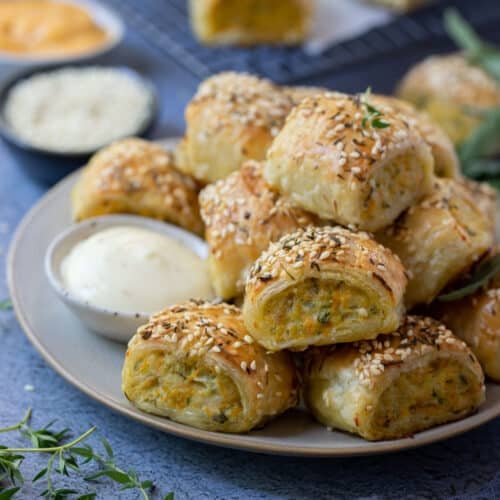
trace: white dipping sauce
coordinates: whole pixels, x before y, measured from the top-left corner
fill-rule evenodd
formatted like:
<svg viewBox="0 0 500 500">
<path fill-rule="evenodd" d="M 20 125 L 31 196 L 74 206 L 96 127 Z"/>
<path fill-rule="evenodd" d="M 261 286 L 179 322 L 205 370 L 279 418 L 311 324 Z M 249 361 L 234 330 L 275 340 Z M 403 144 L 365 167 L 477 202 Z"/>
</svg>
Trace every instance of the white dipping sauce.
<svg viewBox="0 0 500 500">
<path fill-rule="evenodd" d="M 166 307 L 190 298 L 198 298 L 211 299 L 213 295 L 209 279 L 207 263 L 184 245 L 169 237 L 153 231 L 132 226 L 116 226 L 99 232 L 78 243 L 64 259 L 61 268 L 64 285 L 68 291 L 81 300 L 102 308 L 129 313 L 151 313 L 160 311 Z"/>
</svg>

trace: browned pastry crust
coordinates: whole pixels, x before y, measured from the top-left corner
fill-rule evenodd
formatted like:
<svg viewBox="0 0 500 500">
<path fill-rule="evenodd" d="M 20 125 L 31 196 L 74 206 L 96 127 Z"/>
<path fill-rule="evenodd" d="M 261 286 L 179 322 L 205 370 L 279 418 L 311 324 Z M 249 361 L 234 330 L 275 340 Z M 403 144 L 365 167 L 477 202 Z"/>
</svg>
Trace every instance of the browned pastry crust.
<svg viewBox="0 0 500 500">
<path fill-rule="evenodd" d="M 149 323 L 141 327 L 129 343 L 122 375 L 124 393 L 131 402 L 144 411 L 167 417 L 182 423 L 208 430 L 224 432 L 246 432 L 262 424 L 296 404 L 297 398 L 295 369 L 290 355 L 285 352 L 269 354 L 249 336 L 244 326 L 239 309 L 226 304 L 215 304 L 194 300 L 183 304 L 171 307 L 151 317 Z"/>
<path fill-rule="evenodd" d="M 441 324 L 429 318 L 408 316 L 398 330 L 388 335 L 381 335 L 377 339 L 308 350 L 305 357 L 304 377 L 304 394 L 307 405 L 318 420 L 329 427 L 343 430 L 357 434 L 369 440 L 394 439 L 408 437 L 415 433 L 440 424 L 460 419 L 473 412 L 481 405 L 485 397 L 484 377 L 479 363 L 468 347 Z"/>
<path fill-rule="evenodd" d="M 198 187 L 195 181 L 177 170 L 172 154 L 157 144 L 139 139 L 133 138 L 118 141 L 96 153 L 90 160 L 73 190 L 72 195 L 73 218 L 78 221 L 97 216 L 115 213 L 131 213 L 163 220 L 183 227 L 198 234 L 203 234 L 203 224 L 199 213 L 198 200 Z"/>
<path fill-rule="evenodd" d="M 409 275 L 409 280 L 404 300 L 408 309 L 419 304 L 429 304 L 448 285 L 469 269 L 493 244 L 491 225 L 479 208 L 463 184 L 451 179 L 436 179 L 432 193 L 407 211 L 391 226 L 378 233 L 375 238 L 400 257 Z"/>
<path fill-rule="evenodd" d="M 378 244 L 365 233 L 356 233 L 340 227 L 308 228 L 285 236 L 269 247 L 254 264 L 246 284 L 243 312 L 245 324 L 255 339 L 268 349 L 274 351 L 282 349 L 302 350 L 311 345 L 324 345 L 373 338 L 382 333 L 391 332 L 399 326 L 404 313 L 403 296 L 407 281 L 400 261 L 392 252 Z"/>
<path fill-rule="evenodd" d="M 397 91 L 398 97 L 413 103 L 417 108 L 426 111 L 434 122 L 439 124 L 455 144 L 459 144 L 469 137 L 473 130 L 481 123 L 480 112 L 500 106 L 500 87 L 493 77 L 488 74 L 480 66 L 469 63 L 463 54 L 432 55 L 410 69 L 401 82 Z"/>
<path fill-rule="evenodd" d="M 439 125 L 431 121 L 430 117 L 425 113 L 417 110 L 413 105 L 408 102 L 392 97 L 380 95 L 373 95 L 372 98 L 375 103 L 379 103 L 383 106 L 389 106 L 403 115 L 410 126 L 416 128 L 431 149 L 434 159 L 434 172 L 438 177 L 461 178 L 460 164 L 456 153 L 454 144 Z"/>
<path fill-rule="evenodd" d="M 318 223 L 318 218 L 293 205 L 281 196 L 266 183 L 262 176 L 262 166 L 254 161 L 247 161 L 241 169 L 228 177 L 206 187 L 200 194 L 200 206 L 202 217 L 206 226 L 206 239 L 210 248 L 209 265 L 212 282 L 217 295 L 225 299 L 233 298 L 242 294 L 246 277 L 251 266 L 263 251 L 274 241 L 300 227 Z"/>
<path fill-rule="evenodd" d="M 299 105 L 304 99 L 314 97 L 319 94 L 322 94 L 326 92 L 332 92 L 327 89 L 323 87 L 307 86 L 286 86 L 282 87 L 282 92 L 283 92 L 293 100 L 294 105 Z"/>
<path fill-rule="evenodd" d="M 239 168 L 247 159 L 263 160 L 272 141 L 282 127 L 286 117 L 294 105 L 294 101 L 270 81 L 242 73 L 226 72 L 209 78 L 201 84 L 196 95 L 186 108 L 186 132 L 181 151 L 182 160 L 180 166 L 184 171 L 206 184 L 225 177 Z"/>
<path fill-rule="evenodd" d="M 277 136 L 268 152 L 265 173 L 265 179 L 295 203 L 325 219 L 330 219 L 342 225 L 352 225 L 361 229 L 373 231 L 391 224 L 398 215 L 428 192 L 432 186 L 433 162 L 431 151 L 417 130 L 413 129 L 401 114 L 388 108 L 382 119 L 374 120 L 367 117 L 370 95 L 349 96 L 336 93 L 326 93 L 305 100 L 291 112 L 282 130 Z"/>
<path fill-rule="evenodd" d="M 467 188 L 473 199 L 477 207 L 485 216 L 489 224 L 492 235 L 495 236 L 496 231 L 497 213 L 497 191 L 490 185 L 484 182 L 479 182 L 463 177 L 461 183 Z"/>
</svg>

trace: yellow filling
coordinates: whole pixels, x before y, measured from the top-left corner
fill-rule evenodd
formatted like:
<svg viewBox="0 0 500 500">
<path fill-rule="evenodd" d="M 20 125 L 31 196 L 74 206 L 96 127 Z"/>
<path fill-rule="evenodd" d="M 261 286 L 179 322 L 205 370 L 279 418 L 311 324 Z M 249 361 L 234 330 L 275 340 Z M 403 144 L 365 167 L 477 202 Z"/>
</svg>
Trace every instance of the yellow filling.
<svg viewBox="0 0 500 500">
<path fill-rule="evenodd" d="M 373 417 L 374 428 L 384 428 L 389 436 L 394 432 L 400 432 L 405 426 L 409 426 L 412 418 L 419 420 L 419 428 L 426 427 L 425 421 L 428 421 L 428 426 L 457 418 L 465 412 L 472 411 L 471 402 L 473 395 L 477 393 L 477 387 L 474 381 L 475 377 L 458 362 L 442 359 L 434 361 L 429 365 L 402 374 L 387 388 L 381 396 Z M 408 428 L 408 432 L 419 430 Z"/>
<path fill-rule="evenodd" d="M 407 206 L 406 200 L 410 200 L 414 197 L 415 189 L 418 189 L 421 185 L 424 178 L 424 166 L 417 164 L 420 160 L 413 155 L 404 155 L 395 158 L 387 165 L 383 168 L 377 170 L 371 180 L 372 189 L 368 193 L 365 199 L 363 209 L 366 217 L 381 210 L 388 211 L 394 210 L 391 204 L 391 200 L 395 200 L 399 204 Z"/>
<path fill-rule="evenodd" d="M 136 361 L 133 368 L 135 374 L 133 379 L 138 382 L 132 387 L 127 387 L 127 396 L 135 402 L 134 395 L 140 395 L 140 402 L 158 408 L 161 414 L 166 411 L 181 412 L 192 415 L 211 424 L 223 424 L 232 422 L 238 419 L 242 411 L 241 397 L 237 387 L 231 378 L 222 373 L 217 374 L 213 367 L 201 363 L 193 358 L 180 358 L 166 357 L 162 351 L 148 353 Z"/>
<path fill-rule="evenodd" d="M 215 32 L 222 32 L 231 30 L 237 28 L 249 31 L 256 31 L 263 35 L 267 35 L 276 37 L 276 34 L 287 32 L 290 28 L 295 29 L 301 25 L 302 19 L 302 11 L 296 2 L 286 1 L 280 0 L 276 1 L 270 0 L 239 0 L 237 1 L 229 1 L 223 2 L 224 7 L 220 7 L 215 10 L 212 17 L 212 27 Z"/>
<path fill-rule="evenodd" d="M 279 342 L 299 338 L 306 338 L 324 334 L 328 335 L 333 329 L 341 329 L 346 325 L 362 316 L 369 316 L 381 313 L 376 306 L 370 305 L 369 297 L 363 290 L 351 286 L 341 281 L 320 281 L 314 278 L 308 278 L 298 285 L 286 290 L 281 294 L 274 297 L 265 304 L 264 315 L 269 318 L 269 328 L 274 339 Z"/>
</svg>

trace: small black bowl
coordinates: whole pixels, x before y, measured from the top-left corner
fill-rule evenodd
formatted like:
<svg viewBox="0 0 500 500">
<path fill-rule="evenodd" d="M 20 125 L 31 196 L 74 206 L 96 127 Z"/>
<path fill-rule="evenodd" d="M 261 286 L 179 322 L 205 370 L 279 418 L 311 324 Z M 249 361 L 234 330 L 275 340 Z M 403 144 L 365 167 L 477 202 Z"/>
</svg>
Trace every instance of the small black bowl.
<svg viewBox="0 0 500 500">
<path fill-rule="evenodd" d="M 150 109 L 146 117 L 134 133 L 135 136 L 147 136 L 153 126 L 158 110 L 158 103 L 157 94 L 153 84 L 131 68 L 124 66 L 109 66 L 81 64 L 61 65 L 31 68 L 15 74 L 0 84 L 0 134 L 4 139 L 8 148 L 19 161 L 19 165 L 33 178 L 38 182 L 47 185 L 53 184 L 74 170 L 84 165 L 97 150 L 71 152 L 67 151 L 61 152 L 43 148 L 28 143 L 17 135 L 12 129 L 5 116 L 4 107 L 10 89 L 20 82 L 36 74 L 55 71 L 59 69 L 72 67 L 79 68 L 94 67 L 101 68 L 105 67 L 121 71 L 142 84 L 150 93 L 152 97 Z"/>
</svg>

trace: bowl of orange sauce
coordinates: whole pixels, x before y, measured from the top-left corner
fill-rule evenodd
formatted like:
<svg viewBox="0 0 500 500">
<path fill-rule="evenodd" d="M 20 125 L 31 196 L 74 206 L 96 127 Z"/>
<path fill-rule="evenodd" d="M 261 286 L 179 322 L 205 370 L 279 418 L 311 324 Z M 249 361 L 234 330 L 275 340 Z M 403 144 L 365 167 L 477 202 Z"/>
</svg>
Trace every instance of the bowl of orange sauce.
<svg viewBox="0 0 500 500">
<path fill-rule="evenodd" d="M 99 2 L 90 0 L 22 0 L 1 0 L 0 5 L 0 63 L 26 64 L 76 61 L 93 57 L 109 51 L 121 42 L 125 29 L 120 17 L 112 10 Z"/>
</svg>

